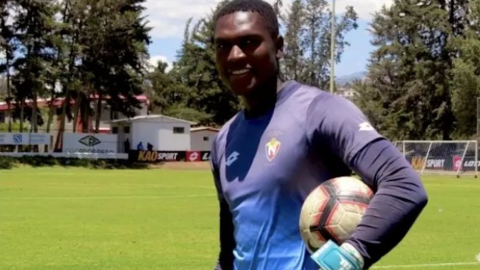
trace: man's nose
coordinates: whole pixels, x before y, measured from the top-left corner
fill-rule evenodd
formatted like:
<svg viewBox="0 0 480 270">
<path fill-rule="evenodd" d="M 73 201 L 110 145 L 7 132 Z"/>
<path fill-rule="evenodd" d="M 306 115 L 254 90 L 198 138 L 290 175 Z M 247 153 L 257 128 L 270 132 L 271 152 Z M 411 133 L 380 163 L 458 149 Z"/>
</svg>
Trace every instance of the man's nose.
<svg viewBox="0 0 480 270">
<path fill-rule="evenodd" d="M 241 48 L 236 45 L 233 45 L 228 58 L 229 61 L 237 61 L 241 59 L 245 58 L 246 55 L 245 54 Z"/>
</svg>

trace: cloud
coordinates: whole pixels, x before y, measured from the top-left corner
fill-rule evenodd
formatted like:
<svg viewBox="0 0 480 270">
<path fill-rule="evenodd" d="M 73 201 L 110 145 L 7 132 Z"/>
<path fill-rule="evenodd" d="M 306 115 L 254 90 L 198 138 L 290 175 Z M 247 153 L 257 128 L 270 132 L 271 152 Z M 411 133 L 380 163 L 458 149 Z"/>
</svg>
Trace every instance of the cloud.
<svg viewBox="0 0 480 270">
<path fill-rule="evenodd" d="M 359 19 L 368 20 L 372 19 L 375 12 L 379 11 L 384 5 L 388 7 L 393 3 L 393 0 L 361 0 L 363 1 L 355 0 L 336 0 L 335 5 L 336 13 L 340 13 L 344 11 L 347 6 L 353 6 L 358 15 Z M 331 0 L 329 1 L 331 4 Z"/>
<path fill-rule="evenodd" d="M 162 55 L 154 55 L 156 56 L 151 56 L 149 60 L 149 65 L 150 63 L 151 67 L 152 68 L 148 69 L 152 71 L 157 65 L 157 63 L 159 60 L 163 62 L 166 62 L 167 64 L 168 65 L 166 70 L 167 72 L 171 70 L 172 68 L 172 62 L 167 59 L 168 58 Z"/>
<path fill-rule="evenodd" d="M 173 37 L 178 38 L 182 38 L 186 21 L 192 16 L 195 21 L 208 15 L 220 0 L 179 0 L 175 1 L 163 0 L 147 0 L 145 4 L 146 8 L 145 15 L 148 15 L 149 26 L 153 28 L 150 34 L 155 38 L 169 38 Z M 352 5 L 358 14 L 360 19 L 371 20 L 372 16 L 374 12 L 380 10 L 383 5 L 390 6 L 394 0 L 335 0 L 336 12 L 341 14 L 347 5 Z M 289 5 L 293 0 L 284 0 L 284 6 Z M 265 0 L 271 4 L 275 0 Z M 327 0 L 330 6 L 332 0 Z"/>
<path fill-rule="evenodd" d="M 151 34 L 154 38 L 181 37 L 183 33 L 186 22 L 190 17 L 194 17 L 194 20 L 200 19 L 208 14 L 215 6 L 219 0 L 179 0 L 175 1 L 163 0 L 147 0 L 145 4 L 146 8 L 145 14 L 148 15 L 149 25 L 152 29 Z"/>
</svg>

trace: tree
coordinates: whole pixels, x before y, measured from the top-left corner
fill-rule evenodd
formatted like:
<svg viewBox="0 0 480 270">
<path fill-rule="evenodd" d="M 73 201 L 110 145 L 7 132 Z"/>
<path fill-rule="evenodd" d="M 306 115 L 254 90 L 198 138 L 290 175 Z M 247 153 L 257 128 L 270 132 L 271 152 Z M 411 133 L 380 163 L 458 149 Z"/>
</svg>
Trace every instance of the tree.
<svg viewBox="0 0 480 270">
<path fill-rule="evenodd" d="M 76 119 L 72 114 L 72 110 L 76 115 L 80 100 L 77 98 L 74 109 L 71 108 L 71 99 L 79 96 L 78 90 L 82 84 L 81 79 L 90 76 L 82 70 L 82 52 L 84 48 L 85 40 L 85 30 L 89 7 L 87 1 L 83 0 L 74 0 L 70 1 L 64 1 L 61 10 L 61 27 L 57 33 L 60 37 L 56 50 L 58 60 L 54 61 L 59 69 L 58 77 L 61 88 L 60 96 L 64 98 L 61 109 L 57 112 L 60 116 L 58 131 L 54 149 L 60 151 L 62 143 L 63 134 L 65 129 L 65 122 L 68 116 L 69 120 Z M 81 108 L 90 108 L 89 99 L 81 99 L 85 102 L 80 105 Z M 89 118 L 87 116 L 81 126 L 89 126 L 86 122 Z M 56 79 L 52 75 L 51 80 L 55 84 Z M 51 89 L 55 89 L 56 85 L 52 84 Z M 53 110 L 48 114 L 53 116 Z M 76 122 L 74 122 L 74 128 L 76 128 Z"/>
<path fill-rule="evenodd" d="M 285 52 L 284 69 L 284 74 L 287 79 L 295 79 L 310 85 L 325 88 L 330 80 L 330 71 L 331 65 L 330 60 L 332 12 L 328 10 L 328 4 L 326 0 L 295 0 L 292 4 L 286 16 Z M 356 22 L 357 18 L 357 14 L 352 7 L 348 6 L 344 15 L 337 21 L 335 35 L 335 62 L 339 63 L 345 46 L 351 45 L 345 39 L 345 34 L 358 27 Z"/>
<path fill-rule="evenodd" d="M 13 17 L 12 12 L 14 8 L 14 1 L 2 1 L 0 4 L 0 52 L 3 52 L 5 57 L 5 63 L 0 63 L 0 74 L 6 73 L 5 84 L 5 88 L 6 92 L 4 97 L 3 97 L 7 104 L 7 110 L 8 126 L 7 131 L 10 132 L 12 131 L 12 126 L 11 103 L 12 99 L 11 95 L 12 91 L 11 86 L 11 75 L 10 70 L 12 66 L 12 62 L 14 58 L 14 52 L 16 51 L 15 34 L 14 30 L 12 25 L 7 23 L 8 20 Z"/>
<path fill-rule="evenodd" d="M 86 78 L 87 84 L 91 86 L 97 97 L 95 128 L 95 132 L 99 131 L 100 118 L 102 110 L 102 102 L 106 101 L 111 108 L 113 112 L 119 112 L 127 116 L 133 116 L 140 103 L 135 97 L 143 92 L 143 83 L 145 71 L 145 59 L 149 59 L 147 46 L 151 41 L 148 34 L 150 30 L 140 15 L 144 8 L 140 5 L 145 0 L 107 0 L 99 1 L 87 0 L 92 9 L 86 22 L 82 69 L 93 75 Z M 116 118 L 115 113 L 110 118 Z"/>
<path fill-rule="evenodd" d="M 376 14 L 372 23 L 373 45 L 377 47 L 373 53 L 369 62 L 368 87 L 360 87 L 356 89 L 360 94 L 356 99 L 359 104 L 366 110 L 374 109 L 376 114 L 382 116 L 378 121 L 378 128 L 391 139 L 440 139 L 447 140 L 451 138 L 454 119 L 452 111 L 450 96 L 451 62 L 452 50 L 447 42 L 452 34 L 452 26 L 449 21 L 448 11 L 442 7 L 438 1 L 430 1 L 419 6 L 418 1 L 408 0 L 396 0 L 390 8 L 384 8 Z M 371 95 L 372 91 L 379 94 Z"/>
<path fill-rule="evenodd" d="M 308 78 L 304 78 L 306 64 L 304 60 L 304 49 L 301 43 L 302 38 L 305 34 L 305 30 L 304 26 L 305 22 L 305 14 L 304 16 L 305 9 L 302 0 L 294 0 L 286 17 L 286 31 L 284 39 L 285 46 L 284 47 L 284 57 L 283 61 L 284 65 L 282 74 L 287 78 L 298 81 L 304 81 Z"/>
<path fill-rule="evenodd" d="M 45 94 L 46 75 L 45 71 L 48 63 L 52 59 L 51 46 L 48 35 L 52 33 L 54 28 L 53 17 L 56 11 L 56 7 L 54 1 L 41 1 L 28 0 L 24 1 L 18 1 L 18 13 L 15 19 L 14 27 L 20 46 L 18 47 L 20 56 L 16 58 L 13 64 L 17 72 L 12 81 L 15 86 L 15 94 L 17 103 L 21 104 L 19 108 L 20 128 L 23 129 L 23 121 L 26 119 L 30 121 L 33 132 L 37 132 L 39 121 L 44 122 L 41 118 L 41 114 L 38 110 L 37 101 L 38 97 L 43 97 Z M 32 99 L 32 108 L 26 106 L 26 99 Z"/>
<path fill-rule="evenodd" d="M 455 134 L 457 138 L 469 139 L 476 133 L 477 109 L 477 100 L 480 96 L 480 33 L 477 22 L 480 22 L 479 14 L 480 8 L 480 0 L 470 1 L 470 5 L 466 12 L 466 18 L 468 22 L 471 22 L 464 31 L 464 35 L 455 38 L 452 42 L 453 46 L 458 49 L 460 55 L 453 63 L 454 67 L 453 71 L 452 94 L 452 105 L 456 120 L 456 127 Z"/>
<path fill-rule="evenodd" d="M 224 84 L 216 68 L 215 61 L 215 53 L 213 45 L 213 23 L 212 19 L 214 11 L 208 16 L 201 19 L 196 23 L 191 31 L 189 31 L 189 23 L 187 23 L 183 42 L 176 61 L 172 70 L 169 74 L 174 80 L 174 84 L 168 91 L 178 93 L 182 95 L 182 101 L 177 102 L 172 108 L 166 112 L 175 114 L 178 118 L 181 115 L 188 119 L 204 125 L 222 125 L 236 113 L 240 107 L 240 101 Z M 223 1 L 218 4 L 217 9 L 222 5 L 228 1 Z"/>
<path fill-rule="evenodd" d="M 167 63 L 160 61 L 158 61 L 157 65 L 154 70 L 154 71 L 148 74 L 147 77 L 151 91 L 150 89 L 151 108 L 152 112 L 156 113 L 163 114 L 173 105 L 182 102 L 182 96 L 179 92 L 174 90 L 175 88 L 175 81 L 173 72 L 169 73 L 166 71 L 167 67 Z"/>
</svg>

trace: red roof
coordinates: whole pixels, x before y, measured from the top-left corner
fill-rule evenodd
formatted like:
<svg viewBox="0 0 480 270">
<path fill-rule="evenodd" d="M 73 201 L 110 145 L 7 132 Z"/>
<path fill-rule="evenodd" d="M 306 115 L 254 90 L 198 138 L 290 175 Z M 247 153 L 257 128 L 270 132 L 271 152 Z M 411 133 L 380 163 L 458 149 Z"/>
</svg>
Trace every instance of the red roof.
<svg viewBox="0 0 480 270">
<path fill-rule="evenodd" d="M 212 127 L 193 127 L 192 129 L 191 127 L 191 132 L 201 131 L 205 131 L 205 130 L 209 131 L 218 132 L 220 131 L 220 129 Z"/>
<path fill-rule="evenodd" d="M 48 98 L 50 99 L 37 99 L 37 106 L 40 107 L 45 107 L 50 105 L 50 100 L 52 99 Z M 146 95 L 138 95 L 139 96 L 136 96 L 137 100 L 141 102 L 149 103 L 149 101 Z M 64 98 L 59 98 L 54 101 L 54 106 L 58 107 L 62 106 Z M 0 102 L 0 111 L 5 111 L 9 108 L 6 102 Z M 96 100 L 98 99 L 98 95 L 92 95 L 90 100 Z M 33 102 L 33 100 L 29 99 L 30 100 L 26 100 L 26 105 L 31 105 Z M 10 108 L 13 109 L 15 105 L 15 101 L 10 103 Z M 75 104 L 75 100 L 71 98 L 70 103 L 71 105 Z M 104 97 L 104 99 L 109 99 L 108 95 L 107 97 Z M 119 97 L 122 98 L 124 97 Z"/>
</svg>

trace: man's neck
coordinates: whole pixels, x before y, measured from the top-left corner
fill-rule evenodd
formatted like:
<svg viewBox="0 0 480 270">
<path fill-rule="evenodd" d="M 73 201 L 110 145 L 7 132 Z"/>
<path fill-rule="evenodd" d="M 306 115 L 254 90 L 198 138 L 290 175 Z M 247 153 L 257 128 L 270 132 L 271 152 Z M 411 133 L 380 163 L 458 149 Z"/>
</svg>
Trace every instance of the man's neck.
<svg viewBox="0 0 480 270">
<path fill-rule="evenodd" d="M 259 87 L 262 89 L 255 89 L 251 95 L 245 96 L 242 99 L 244 103 L 245 107 L 245 113 L 248 118 L 252 118 L 260 116 L 264 114 L 270 110 L 274 107 L 277 101 L 277 94 L 282 88 L 285 82 L 278 78 L 276 80 Z"/>
</svg>

